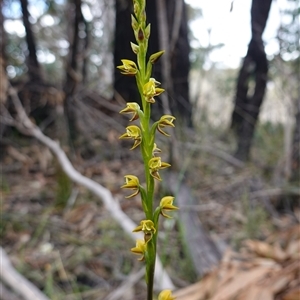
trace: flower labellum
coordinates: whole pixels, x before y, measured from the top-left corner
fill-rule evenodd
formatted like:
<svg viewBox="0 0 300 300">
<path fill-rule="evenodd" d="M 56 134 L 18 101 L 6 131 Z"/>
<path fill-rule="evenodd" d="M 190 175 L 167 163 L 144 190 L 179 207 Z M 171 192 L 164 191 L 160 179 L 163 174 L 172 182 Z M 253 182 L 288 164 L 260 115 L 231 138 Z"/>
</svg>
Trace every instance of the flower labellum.
<svg viewBox="0 0 300 300">
<path fill-rule="evenodd" d="M 175 299 L 172 295 L 172 294 L 171 290 L 164 290 L 159 294 L 158 299 L 159 300 L 175 300 Z"/>
<path fill-rule="evenodd" d="M 134 139 L 134 144 L 130 150 L 136 149 L 135 148 L 139 145 L 140 145 L 142 140 L 141 131 L 139 127 L 135 125 L 131 125 L 127 127 L 126 128 L 126 133 L 125 133 L 118 138 L 123 139 L 130 138 Z"/>
<path fill-rule="evenodd" d="M 164 93 L 164 89 L 156 87 L 161 84 L 153 78 L 150 78 L 148 82 L 144 85 L 143 89 L 143 93 L 146 98 L 146 101 L 150 103 L 155 103 L 155 101 L 154 97 L 160 95 L 163 91 Z"/>
<path fill-rule="evenodd" d="M 133 102 L 128 102 L 126 107 L 122 110 L 120 111 L 121 115 L 123 113 L 132 113 L 133 115 L 131 119 L 129 120 L 132 121 L 137 120 L 139 118 L 138 111 L 140 110 L 140 106 L 137 103 Z"/>
<path fill-rule="evenodd" d="M 166 196 L 162 198 L 160 202 L 161 215 L 167 218 L 172 218 L 172 217 L 168 215 L 163 211 L 167 211 L 178 210 L 178 207 L 177 207 L 173 205 L 174 197 L 170 196 Z"/>
<path fill-rule="evenodd" d="M 164 131 L 163 132 L 163 128 L 168 126 L 171 127 L 175 127 L 175 124 L 174 126 L 173 122 L 176 118 L 174 116 L 168 115 L 163 115 L 158 122 L 157 129 L 160 133 L 166 136 L 170 136 L 169 134 Z"/>
<path fill-rule="evenodd" d="M 125 59 L 123 59 L 120 61 L 124 64 L 120 66 L 117 66 L 118 69 L 120 69 L 121 73 L 122 74 L 130 76 L 134 76 L 138 71 L 136 64 L 133 61 Z"/>
<path fill-rule="evenodd" d="M 126 197 L 126 198 L 130 198 L 136 196 L 139 192 L 140 187 L 139 183 L 139 179 L 136 176 L 132 175 L 125 175 L 125 184 L 122 186 L 120 187 L 122 188 L 135 190 L 136 191 L 132 194 Z"/>
<path fill-rule="evenodd" d="M 137 260 L 142 261 L 144 260 L 144 254 L 146 250 L 146 244 L 143 240 L 139 239 L 136 242 L 136 247 L 132 248 L 131 247 L 131 252 L 132 252 L 139 255 L 141 254 L 143 256 Z"/>
<path fill-rule="evenodd" d="M 142 220 L 140 223 L 140 225 L 136 227 L 133 231 L 134 232 L 138 232 L 143 231 L 144 233 L 144 237 L 145 243 L 149 243 L 147 242 L 150 241 L 154 233 L 155 235 L 156 231 L 154 224 L 151 220 Z"/>
<path fill-rule="evenodd" d="M 162 169 L 172 166 L 169 164 L 161 161 L 161 157 L 154 157 L 150 159 L 148 164 L 150 171 L 151 176 L 155 178 L 156 179 L 161 181 L 161 178 L 158 172 L 161 168 Z"/>
</svg>

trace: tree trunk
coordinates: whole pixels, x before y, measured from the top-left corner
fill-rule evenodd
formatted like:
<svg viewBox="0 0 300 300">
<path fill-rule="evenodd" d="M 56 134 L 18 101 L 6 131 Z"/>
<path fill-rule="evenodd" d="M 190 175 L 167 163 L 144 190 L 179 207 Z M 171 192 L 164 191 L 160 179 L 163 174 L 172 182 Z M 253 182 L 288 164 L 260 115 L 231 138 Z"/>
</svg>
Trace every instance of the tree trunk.
<svg viewBox="0 0 300 300">
<path fill-rule="evenodd" d="M 65 97 L 64 104 L 64 109 L 67 120 L 69 135 L 69 141 L 71 144 L 75 140 L 77 136 L 76 115 L 74 109 L 73 97 L 78 87 L 82 80 L 82 68 L 79 72 L 78 59 L 80 51 L 80 45 L 79 28 L 81 24 L 84 24 L 84 20 L 81 9 L 81 0 L 73 0 L 70 4 L 72 8 L 68 13 L 70 13 L 70 19 L 73 19 L 72 34 L 72 38 L 70 42 L 69 54 L 67 66 L 66 71 L 66 78 L 64 86 Z"/>
<path fill-rule="evenodd" d="M 137 102 L 141 104 L 134 77 L 130 77 L 122 75 L 116 67 L 121 65 L 121 59 L 128 59 L 136 61 L 135 55 L 132 51 L 130 44 L 130 42 L 135 42 L 134 35 L 130 24 L 131 20 L 131 15 L 133 12 L 132 4 L 132 0 L 116 0 L 115 3 L 116 15 L 115 22 L 115 28 L 114 61 L 115 70 L 114 73 L 114 89 L 116 93 L 122 96 L 126 101 L 133 102 Z"/>
<path fill-rule="evenodd" d="M 23 16 L 23 23 L 25 28 L 26 34 L 26 39 L 28 50 L 28 70 L 29 76 L 31 81 L 33 81 L 37 83 L 42 81 L 42 74 L 40 65 L 37 58 L 37 50 L 35 37 L 33 33 L 32 26 L 32 25 L 29 20 L 30 15 L 28 9 L 28 0 L 20 0 L 21 7 Z"/>
<path fill-rule="evenodd" d="M 300 86 L 299 89 L 299 93 L 298 97 L 299 97 L 296 104 L 296 121 L 294 135 L 293 139 L 292 152 L 291 176 L 290 181 L 292 183 L 299 185 L 300 179 Z M 300 75 L 297 76 L 300 77 Z"/>
<path fill-rule="evenodd" d="M 175 1 L 171 0 L 167 0 L 167 15 L 170 31 L 169 29 L 170 53 L 171 75 L 173 83 L 172 88 L 169 92 L 169 101 L 173 114 L 180 117 L 181 121 L 188 126 L 192 126 L 192 108 L 189 97 L 189 82 L 188 82 L 190 66 L 189 56 L 190 52 L 190 48 L 188 36 L 188 24 L 186 6 L 183 0 Z"/>
<path fill-rule="evenodd" d="M 231 126 L 237 135 L 238 145 L 236 153 L 236 157 L 241 160 L 244 161 L 248 160 L 256 123 L 257 122 L 260 109 L 265 93 L 267 81 L 268 69 L 268 63 L 262 38 L 262 35 L 266 25 L 271 5 L 272 0 L 267 0 L 263 1 L 259 0 L 252 0 L 251 17 L 251 21 L 252 37 L 248 47 L 248 51 L 239 74 L 237 82 L 237 89 L 235 99 L 235 105 L 232 117 L 232 122 Z M 249 83 L 253 78 L 255 87 L 252 95 L 249 95 Z"/>
</svg>

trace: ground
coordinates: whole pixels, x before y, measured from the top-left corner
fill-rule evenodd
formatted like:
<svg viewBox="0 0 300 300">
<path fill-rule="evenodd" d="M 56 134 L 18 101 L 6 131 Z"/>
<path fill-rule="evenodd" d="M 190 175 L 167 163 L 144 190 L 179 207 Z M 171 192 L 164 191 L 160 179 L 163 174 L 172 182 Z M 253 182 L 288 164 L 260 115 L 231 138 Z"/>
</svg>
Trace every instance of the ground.
<svg viewBox="0 0 300 300">
<path fill-rule="evenodd" d="M 104 299 L 132 275 L 138 272 L 144 265 L 128 250 L 135 245 L 104 208 L 101 201 L 84 188 L 70 182 L 48 150 L 33 140 L 18 136 L 6 147 L 2 157 L 1 193 L 2 203 L 1 234 L 2 247 L 6 250 L 16 269 L 30 280 L 52 299 Z M 281 199 L 278 195 L 265 197 L 257 195 L 257 191 L 267 191 L 273 189 L 272 182 L 280 156 L 277 145 L 281 143 L 279 138 L 269 138 L 267 147 L 265 139 L 261 137 L 258 130 L 253 151 L 253 161 L 242 168 L 237 168 L 218 156 L 214 151 L 191 150 L 186 146 L 181 146 L 182 169 L 178 173 L 192 190 L 197 203 L 193 208 L 199 212 L 199 217 L 205 229 L 223 251 L 229 246 L 235 250 L 239 250 L 245 240 L 250 238 L 265 240 L 274 232 L 293 227 L 300 219 L 300 211 L 287 206 L 278 210 Z M 126 191 L 120 190 L 125 174 L 134 174 L 143 178 L 143 169 L 139 155 L 134 152 L 126 150 L 127 144 L 120 145 L 108 138 L 107 142 L 102 140 L 94 142 L 97 147 L 92 156 L 83 152 L 68 153 L 76 169 L 109 189 L 120 204 L 123 209 L 137 224 L 143 217 L 139 196 L 130 200 L 125 199 Z M 183 288 L 199 279 L 191 263 L 179 231 L 178 216 L 175 212 L 174 219 L 162 221 L 158 244 L 162 261 L 175 284 L 179 288 Z M 212 130 L 206 139 L 193 139 L 193 143 L 209 146 L 229 154 L 233 148 L 229 138 L 220 137 L 218 132 Z M 137 282 L 123 294 L 122 299 L 145 299 L 145 284 L 141 274 Z M 163 192 L 162 188 L 157 188 L 157 199 Z M 164 153 L 168 153 L 168 145 L 163 145 Z M 262 134 L 268 133 L 265 127 Z"/>
</svg>

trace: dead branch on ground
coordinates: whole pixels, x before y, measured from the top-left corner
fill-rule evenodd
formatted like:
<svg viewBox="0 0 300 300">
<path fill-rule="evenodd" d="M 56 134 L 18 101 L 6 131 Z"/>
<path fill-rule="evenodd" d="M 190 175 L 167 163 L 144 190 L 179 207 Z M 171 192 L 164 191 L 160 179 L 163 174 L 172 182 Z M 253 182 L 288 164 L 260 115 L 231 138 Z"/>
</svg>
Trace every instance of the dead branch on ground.
<svg viewBox="0 0 300 300">
<path fill-rule="evenodd" d="M 0 273 L 0 278 L 12 289 L 17 292 L 17 294 L 22 296 L 23 299 L 30 300 L 49 300 L 49 298 L 44 295 L 40 290 L 24 277 L 17 272 L 13 267 L 7 255 L 4 250 L 0 246 L 0 270 L 2 270 Z"/>
</svg>

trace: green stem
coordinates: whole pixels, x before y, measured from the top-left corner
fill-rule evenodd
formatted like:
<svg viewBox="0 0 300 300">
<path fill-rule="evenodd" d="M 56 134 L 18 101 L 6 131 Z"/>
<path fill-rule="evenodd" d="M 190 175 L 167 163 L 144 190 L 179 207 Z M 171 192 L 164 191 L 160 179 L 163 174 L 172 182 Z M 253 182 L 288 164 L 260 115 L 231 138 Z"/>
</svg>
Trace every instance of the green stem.
<svg viewBox="0 0 300 300">
<path fill-rule="evenodd" d="M 148 254 L 146 260 L 147 264 L 146 268 L 147 276 L 147 300 L 152 300 L 153 298 L 154 274 L 155 272 L 156 248 L 156 238 L 154 235 L 151 240 L 148 242 L 147 249 Z"/>
</svg>

